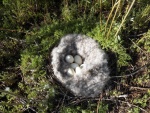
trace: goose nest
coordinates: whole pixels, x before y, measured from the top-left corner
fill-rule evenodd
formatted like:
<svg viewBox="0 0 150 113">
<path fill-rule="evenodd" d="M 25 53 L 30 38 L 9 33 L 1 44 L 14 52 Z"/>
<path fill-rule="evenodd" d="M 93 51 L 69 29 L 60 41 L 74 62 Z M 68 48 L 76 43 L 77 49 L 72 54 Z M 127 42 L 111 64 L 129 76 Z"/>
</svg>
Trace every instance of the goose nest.
<svg viewBox="0 0 150 113">
<path fill-rule="evenodd" d="M 109 76 L 110 70 L 109 72 L 108 65 L 108 59 L 106 53 L 102 50 L 97 42 L 91 38 L 87 36 L 79 34 L 70 34 L 61 38 L 60 42 L 57 47 L 54 48 L 51 53 L 52 59 L 52 65 L 54 73 L 54 77 L 67 89 L 72 92 L 75 96 L 88 97 L 97 97 L 102 92 L 106 85 L 110 77 Z M 75 56 L 79 56 L 80 62 L 80 64 L 74 60 Z M 73 63 L 75 64 L 72 68 Z"/>
</svg>

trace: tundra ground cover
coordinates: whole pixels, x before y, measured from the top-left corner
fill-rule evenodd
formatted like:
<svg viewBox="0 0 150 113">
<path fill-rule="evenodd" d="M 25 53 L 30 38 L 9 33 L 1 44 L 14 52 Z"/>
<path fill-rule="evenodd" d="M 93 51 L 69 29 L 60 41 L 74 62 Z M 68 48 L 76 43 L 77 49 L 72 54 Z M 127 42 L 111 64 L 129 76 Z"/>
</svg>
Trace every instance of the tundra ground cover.
<svg viewBox="0 0 150 113">
<path fill-rule="evenodd" d="M 50 112 L 79 113 L 77 112 L 85 113 L 89 113 L 93 112 L 97 113 L 110 112 L 110 113 L 117 112 L 127 112 L 131 113 L 148 112 L 150 109 L 150 80 L 149 76 L 150 70 L 149 71 L 150 43 L 150 32 L 149 28 L 150 20 L 150 1 L 146 0 L 133 0 L 129 1 L 125 0 L 101 0 L 97 1 L 83 0 L 61 0 L 63 1 L 55 0 L 38 0 L 32 1 L 24 0 L 18 0 L 14 1 L 8 0 L 2 0 L 0 3 L 0 79 L 0 111 L 6 113 L 22 112 L 24 113 L 35 112 L 42 113 Z M 65 90 L 58 82 L 53 79 L 53 72 L 51 71 L 50 58 L 50 52 L 58 43 L 61 37 L 70 33 L 75 33 L 84 34 L 91 37 L 99 42 L 100 46 L 109 54 L 109 64 L 111 71 L 112 80 L 110 83 L 110 88 L 106 90 L 97 98 L 92 98 L 88 99 L 75 97 Z"/>
</svg>

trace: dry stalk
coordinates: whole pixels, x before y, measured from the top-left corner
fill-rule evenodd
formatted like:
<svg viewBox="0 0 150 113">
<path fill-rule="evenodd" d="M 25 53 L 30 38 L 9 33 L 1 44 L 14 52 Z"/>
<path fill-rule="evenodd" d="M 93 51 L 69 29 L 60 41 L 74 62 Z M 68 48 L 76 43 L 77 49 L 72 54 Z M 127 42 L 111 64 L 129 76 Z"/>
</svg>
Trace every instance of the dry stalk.
<svg viewBox="0 0 150 113">
<path fill-rule="evenodd" d="M 108 33 L 107 34 L 106 38 L 108 38 L 113 24 L 115 18 L 117 13 L 119 10 L 119 8 L 121 0 L 119 0 L 117 6 L 115 13 L 111 22 Z"/>
<path fill-rule="evenodd" d="M 119 32 L 125 21 L 129 13 L 135 2 L 135 0 L 133 0 L 129 8 L 122 21 L 115 35 L 115 38 L 117 36 Z"/>
<path fill-rule="evenodd" d="M 108 18 L 106 22 L 105 29 L 105 34 L 107 30 L 107 26 L 109 21 L 112 16 L 112 14 L 119 1 L 115 3 L 112 8 L 110 13 L 109 14 Z"/>
<path fill-rule="evenodd" d="M 100 30 L 102 30 L 102 26 L 101 28 L 102 24 L 102 0 L 100 0 Z"/>
</svg>

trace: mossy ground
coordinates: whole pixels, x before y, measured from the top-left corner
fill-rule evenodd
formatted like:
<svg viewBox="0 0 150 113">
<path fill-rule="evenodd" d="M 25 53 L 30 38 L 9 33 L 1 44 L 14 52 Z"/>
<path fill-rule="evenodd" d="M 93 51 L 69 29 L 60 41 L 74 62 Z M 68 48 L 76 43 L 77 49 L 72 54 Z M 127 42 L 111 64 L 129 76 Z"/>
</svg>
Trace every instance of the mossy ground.
<svg viewBox="0 0 150 113">
<path fill-rule="evenodd" d="M 19 112 L 28 113 L 33 112 L 43 113 L 50 112 L 73 113 L 108 113 L 106 112 L 115 113 L 132 113 L 149 112 L 150 108 L 150 50 L 150 0 L 134 0 L 130 1 L 118 0 L 106 0 L 93 1 L 85 0 L 61 0 L 63 1 L 55 0 L 36 0 L 38 1 L 18 0 L 14 1 L 10 0 L 2 0 L 0 3 L 0 79 L 0 111 L 3 113 L 12 113 Z M 50 54 L 51 50 L 57 45 L 61 37 L 70 33 L 75 33 L 84 34 L 93 38 L 98 41 L 100 45 L 109 55 L 109 64 L 111 71 L 110 77 L 113 77 L 109 84 L 110 87 L 105 90 L 98 98 L 79 98 L 75 97 L 57 82 L 53 77 Z"/>
</svg>

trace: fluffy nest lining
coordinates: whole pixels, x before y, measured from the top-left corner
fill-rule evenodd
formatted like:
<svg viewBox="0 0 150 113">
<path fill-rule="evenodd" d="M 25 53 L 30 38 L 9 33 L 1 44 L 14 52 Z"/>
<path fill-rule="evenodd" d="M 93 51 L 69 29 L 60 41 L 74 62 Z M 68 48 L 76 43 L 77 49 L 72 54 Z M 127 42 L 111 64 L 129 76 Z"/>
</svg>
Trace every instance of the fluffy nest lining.
<svg viewBox="0 0 150 113">
<path fill-rule="evenodd" d="M 87 97 L 95 97 L 99 95 L 102 91 L 107 83 L 107 82 L 109 79 L 109 73 L 110 73 L 107 65 L 108 63 L 108 61 L 106 53 L 100 48 L 98 43 L 94 40 L 91 38 L 84 35 L 76 34 L 70 34 L 61 38 L 61 40 L 58 46 L 53 49 L 51 54 L 52 58 L 52 65 L 54 73 L 55 78 L 57 78 L 59 82 L 61 82 L 63 86 L 64 86 L 69 90 L 76 96 Z M 82 75 L 78 76 L 68 76 L 66 70 L 71 66 L 65 60 L 66 55 L 70 55 L 74 56 L 77 55 L 77 54 L 81 56 L 83 60 L 83 64 L 85 64 L 85 65 L 82 69 Z"/>
</svg>

